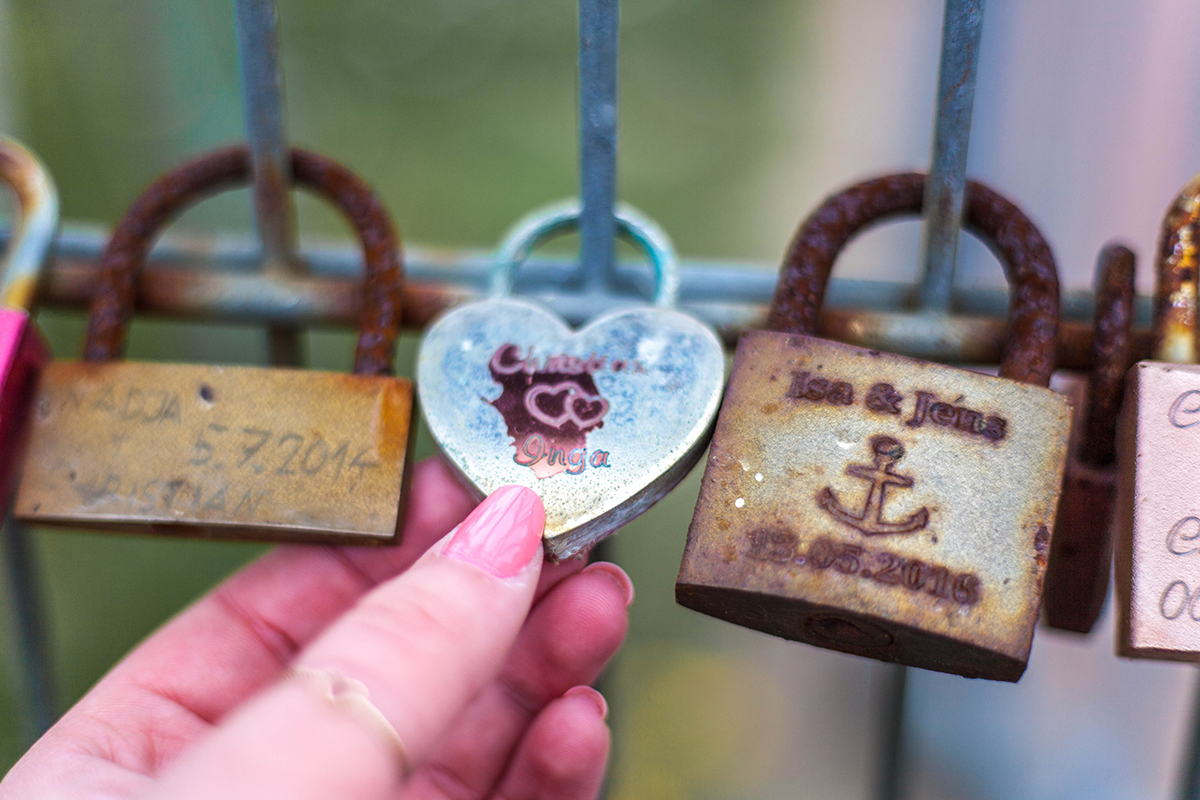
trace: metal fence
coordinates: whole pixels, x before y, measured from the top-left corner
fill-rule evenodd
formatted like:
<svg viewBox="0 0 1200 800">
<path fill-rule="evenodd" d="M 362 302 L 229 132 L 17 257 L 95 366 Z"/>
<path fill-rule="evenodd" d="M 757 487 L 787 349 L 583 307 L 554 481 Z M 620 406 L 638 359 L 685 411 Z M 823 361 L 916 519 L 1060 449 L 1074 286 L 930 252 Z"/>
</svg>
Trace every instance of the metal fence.
<svg viewBox="0 0 1200 800">
<path fill-rule="evenodd" d="M 344 244 L 311 247 L 299 259 L 288 163 L 283 91 L 274 0 L 235 0 L 247 136 L 253 154 L 256 239 L 167 237 L 157 245 L 139 286 L 139 313 L 177 318 L 269 324 L 270 361 L 284 366 L 302 363 L 296 331 L 312 324 L 353 325 L 358 317 L 358 252 Z M 1007 294 L 997 289 L 955 287 L 954 274 L 983 19 L 983 0 L 946 0 L 922 243 L 922 277 L 917 286 L 892 282 L 833 279 L 820 326 L 821 333 L 846 342 L 933 360 L 960 363 L 998 363 L 1003 343 Z M 537 297 L 574 324 L 648 294 L 653 279 L 648 266 L 617 261 L 612 213 L 616 196 L 618 0 L 579 0 L 579 183 L 583 206 L 579 259 L 536 258 L 520 273 L 518 292 Z M 681 270 L 680 305 L 716 328 L 729 345 L 742 332 L 762 325 L 777 273 L 775 265 L 684 260 Z M 5 555 L 19 624 L 16 649 L 22 654 L 28 713 L 36 729 L 45 728 L 55 714 L 43 616 L 26 531 L 10 522 L 6 528 Z M 405 327 L 420 329 L 444 309 L 485 293 L 491 258 L 487 252 L 410 249 L 406 251 Z M 85 308 L 105 233 L 70 222 L 63 227 L 44 285 L 43 308 Z M 905 669 L 891 668 L 877 720 L 882 743 L 877 754 L 875 797 L 892 798 L 904 796 Z M 1092 294 L 1080 292 L 1065 294 L 1057 362 L 1066 369 L 1090 368 Z M 1147 357 L 1150 298 L 1139 299 L 1135 356 Z M 1200 797 L 1195 759 L 1183 758 L 1182 796 Z"/>
</svg>

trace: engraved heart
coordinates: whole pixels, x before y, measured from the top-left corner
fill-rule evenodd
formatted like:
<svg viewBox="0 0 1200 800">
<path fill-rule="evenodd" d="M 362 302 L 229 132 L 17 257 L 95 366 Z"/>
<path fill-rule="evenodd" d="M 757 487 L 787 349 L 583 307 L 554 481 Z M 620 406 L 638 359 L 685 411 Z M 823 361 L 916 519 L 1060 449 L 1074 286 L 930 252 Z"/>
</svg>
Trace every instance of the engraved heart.
<svg viewBox="0 0 1200 800">
<path fill-rule="evenodd" d="M 475 303 L 453 310 L 434 323 L 425 335 L 418 361 L 418 394 L 429 429 L 443 454 L 477 495 L 485 495 L 506 484 L 526 485 L 541 496 L 547 509 L 546 548 L 553 558 L 568 558 L 649 508 L 691 470 L 707 444 L 724 385 L 724 355 L 713 331 L 687 315 L 666 309 L 641 308 L 604 315 L 576 332 L 547 310 L 527 301 L 504 299 Z"/>
<path fill-rule="evenodd" d="M 573 420 L 581 429 L 597 423 L 604 417 L 609 407 L 608 401 L 601 397 L 592 397 L 579 392 L 569 399 L 569 409 Z"/>
</svg>

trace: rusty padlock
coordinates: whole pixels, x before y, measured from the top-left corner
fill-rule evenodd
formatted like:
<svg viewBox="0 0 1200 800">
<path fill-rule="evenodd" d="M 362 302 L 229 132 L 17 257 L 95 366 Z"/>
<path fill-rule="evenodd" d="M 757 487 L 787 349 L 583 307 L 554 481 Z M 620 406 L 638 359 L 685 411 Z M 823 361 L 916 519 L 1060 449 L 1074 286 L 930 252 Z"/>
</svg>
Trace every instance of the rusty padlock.
<svg viewBox="0 0 1200 800">
<path fill-rule="evenodd" d="M 40 273 L 57 231 L 59 206 L 56 189 L 48 172 L 33 154 L 14 140 L 0 136 L 0 178 L 11 187 L 17 201 L 18 213 L 4 261 L 0 268 L 0 516 L 6 513 L 13 487 L 13 481 L 28 438 L 28 421 L 38 377 L 49 356 L 49 348 L 29 314 L 36 297 Z"/>
<path fill-rule="evenodd" d="M 1001 258 L 1012 286 L 1006 350 L 999 378 L 813 337 L 833 258 L 858 230 L 895 215 L 920 213 L 925 175 L 910 172 L 861 183 L 825 201 L 800 228 L 790 247 L 771 306 L 767 330 L 746 333 L 739 343 L 676 585 L 676 601 L 695 610 L 779 636 L 877 659 L 972 677 L 1017 681 L 1025 668 L 1036 620 L 1067 445 L 1070 409 L 1064 397 L 1046 388 L 1052 371 L 1059 309 L 1057 276 L 1050 248 L 1033 225 L 1012 203 L 977 182 L 967 184 L 964 222 Z"/>
<path fill-rule="evenodd" d="M 1076 425 L 1064 480 L 1044 589 L 1045 620 L 1048 627 L 1082 633 L 1090 632 L 1103 608 L 1108 593 L 1112 554 L 1112 529 L 1116 500 L 1116 428 L 1122 400 L 1125 372 L 1131 356 L 1135 266 L 1135 255 L 1121 244 L 1110 244 L 1101 251 L 1097 268 L 1092 351 L 1092 370 L 1088 376 L 1080 424 Z"/>
<path fill-rule="evenodd" d="M 402 275 L 396 235 L 384 205 L 359 177 L 325 157 L 296 149 L 290 154 L 295 182 L 333 203 L 354 227 L 366 254 L 363 306 L 353 375 L 266 368 L 126 363 L 119 361 L 134 305 L 136 280 L 157 231 L 197 197 L 247 182 L 251 169 L 248 149 L 236 147 L 207 154 L 158 179 L 135 202 L 117 226 L 104 253 L 100 283 L 92 307 L 83 362 L 53 362 L 44 369 L 34 412 L 32 441 L 14 508 L 18 517 L 29 523 L 202 537 L 369 544 L 394 542 L 402 516 L 404 477 L 412 433 L 413 389 L 411 381 L 390 377 L 400 310 Z"/>
<path fill-rule="evenodd" d="M 1200 178 L 1198 174 L 1183 188 L 1164 216 L 1156 261 L 1157 281 L 1152 337 L 1152 361 L 1140 361 L 1128 372 L 1118 451 L 1120 469 L 1115 567 L 1117 616 L 1116 649 L 1119 656 L 1200 662 L 1200 507 L 1193 483 L 1200 459 L 1200 366 L 1195 365 L 1199 351 L 1197 340 L 1197 273 L 1200 263 Z"/>
</svg>

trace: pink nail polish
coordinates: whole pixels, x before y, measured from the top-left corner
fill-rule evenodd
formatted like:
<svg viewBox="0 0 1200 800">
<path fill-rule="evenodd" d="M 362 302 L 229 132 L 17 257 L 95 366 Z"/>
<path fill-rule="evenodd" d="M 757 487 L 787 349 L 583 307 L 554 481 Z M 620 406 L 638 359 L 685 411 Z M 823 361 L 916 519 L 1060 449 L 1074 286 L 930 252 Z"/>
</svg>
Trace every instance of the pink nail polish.
<svg viewBox="0 0 1200 800">
<path fill-rule="evenodd" d="M 601 720 L 607 719 L 608 707 L 605 698 L 600 693 L 590 686 L 580 685 L 567 690 L 563 695 L 564 698 L 571 697 L 576 697 L 587 698 L 597 707 Z"/>
<path fill-rule="evenodd" d="M 539 550 L 545 521 L 544 507 L 539 497 L 530 489 L 519 486 L 505 486 L 495 491 L 476 508 L 460 525 L 444 551 L 445 555 L 473 564 L 500 578 L 508 578 L 517 574 Z"/>
</svg>

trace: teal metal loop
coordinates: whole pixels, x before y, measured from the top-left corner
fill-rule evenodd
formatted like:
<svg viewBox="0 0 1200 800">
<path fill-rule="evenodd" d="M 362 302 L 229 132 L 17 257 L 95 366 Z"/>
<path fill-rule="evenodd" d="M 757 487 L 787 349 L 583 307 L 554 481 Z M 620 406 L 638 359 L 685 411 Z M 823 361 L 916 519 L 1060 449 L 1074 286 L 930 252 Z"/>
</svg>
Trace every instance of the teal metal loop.
<svg viewBox="0 0 1200 800">
<path fill-rule="evenodd" d="M 581 212 L 580 201 L 572 199 L 547 206 L 532 212 L 517 222 L 506 235 L 500 247 L 490 272 L 490 293 L 492 297 L 503 297 L 512 295 L 517 270 L 537 246 L 549 239 L 578 228 Z M 629 205 L 619 204 L 614 213 L 618 235 L 639 247 L 647 254 L 655 274 L 656 287 L 653 296 L 654 305 L 661 307 L 671 307 L 676 304 L 680 280 L 677 254 L 667 234 L 653 221 Z"/>
</svg>

